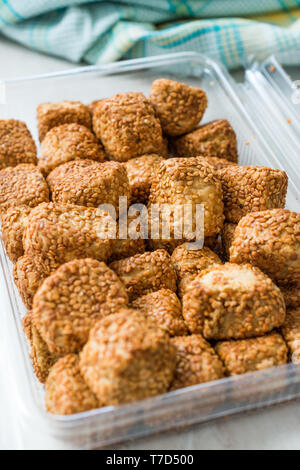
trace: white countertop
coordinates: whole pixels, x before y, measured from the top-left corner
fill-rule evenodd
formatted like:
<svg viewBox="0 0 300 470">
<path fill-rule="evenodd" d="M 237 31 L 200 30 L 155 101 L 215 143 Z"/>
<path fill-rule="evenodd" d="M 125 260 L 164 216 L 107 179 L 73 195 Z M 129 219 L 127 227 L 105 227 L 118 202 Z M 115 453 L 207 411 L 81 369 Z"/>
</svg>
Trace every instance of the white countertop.
<svg viewBox="0 0 300 470">
<path fill-rule="evenodd" d="M 300 449 L 300 400 L 234 417 L 225 418 L 180 432 L 165 433 L 119 446 L 120 449 L 151 449 L 155 450 L 170 449 L 178 450 L 183 449 L 189 450 L 198 449 L 233 449 L 237 450 L 258 449 Z M 64 448 L 60 443 L 50 439 L 45 440 L 33 429 L 21 429 L 18 417 L 18 410 L 12 397 L 13 385 L 8 382 L 7 373 L 12 366 L 4 346 L 4 331 L 0 328 L 0 450 L 17 449 L 59 449 Z M 0 36 L 0 78 L 8 78 L 55 71 L 74 67 L 74 64 L 33 52 L 5 39 Z M 6 300 L 2 294 L 0 286 L 0 316 L 5 314 L 5 304 Z M 289 70 L 294 79 L 300 79 L 300 67 Z M 236 77 L 241 78 L 242 74 L 237 72 Z"/>
</svg>

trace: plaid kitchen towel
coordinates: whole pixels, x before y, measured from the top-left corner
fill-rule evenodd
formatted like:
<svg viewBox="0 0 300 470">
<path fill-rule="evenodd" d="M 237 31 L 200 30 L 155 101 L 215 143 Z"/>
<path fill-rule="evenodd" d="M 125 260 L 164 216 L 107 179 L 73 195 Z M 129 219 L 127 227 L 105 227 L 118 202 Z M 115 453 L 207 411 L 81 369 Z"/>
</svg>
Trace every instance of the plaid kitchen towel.
<svg viewBox="0 0 300 470">
<path fill-rule="evenodd" d="M 247 57 L 253 56 L 260 60 L 271 54 L 283 53 L 285 64 L 300 65 L 300 0 L 198 0 L 117 0 L 113 1 L 75 0 L 0 0 L 0 33 L 33 49 L 68 59 L 74 62 L 84 61 L 94 64 L 113 61 L 123 58 L 133 58 L 189 50 L 203 53 L 223 62 L 230 69 L 244 64 Z"/>
</svg>

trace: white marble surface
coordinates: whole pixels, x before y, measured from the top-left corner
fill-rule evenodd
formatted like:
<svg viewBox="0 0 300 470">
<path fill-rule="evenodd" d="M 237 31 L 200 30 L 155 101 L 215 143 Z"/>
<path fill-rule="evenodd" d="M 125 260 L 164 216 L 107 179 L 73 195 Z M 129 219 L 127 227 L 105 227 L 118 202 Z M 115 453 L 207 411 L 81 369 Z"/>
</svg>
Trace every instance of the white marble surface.
<svg viewBox="0 0 300 470">
<path fill-rule="evenodd" d="M 300 449 L 300 401 L 290 403 L 234 417 L 225 418 L 184 431 L 175 433 L 166 433 L 162 435 L 140 440 L 119 446 L 122 449 L 172 449 L 176 450 L 185 449 L 285 449 Z M 61 443 L 49 438 L 45 439 L 38 430 L 21 427 L 18 417 L 18 409 L 13 397 L 14 384 L 9 381 L 9 371 L 12 366 L 5 347 L 5 330 L 0 327 L 0 449 L 59 449 L 64 448 Z M 75 67 L 67 62 L 33 52 L 5 39 L 0 36 L 0 78 L 7 78 L 55 71 Z M 0 317 L 5 314 L 7 300 L 1 291 L 0 285 Z M 300 68 L 289 70 L 294 79 L 300 79 Z M 242 74 L 238 73 L 234 75 L 240 79 Z"/>
</svg>

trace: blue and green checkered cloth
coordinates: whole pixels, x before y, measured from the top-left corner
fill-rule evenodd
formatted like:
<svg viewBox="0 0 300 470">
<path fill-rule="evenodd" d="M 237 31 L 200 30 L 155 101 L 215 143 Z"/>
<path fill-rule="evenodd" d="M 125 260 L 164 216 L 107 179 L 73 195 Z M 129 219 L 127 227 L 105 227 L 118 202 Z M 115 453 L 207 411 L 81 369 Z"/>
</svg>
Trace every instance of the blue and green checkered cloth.
<svg viewBox="0 0 300 470">
<path fill-rule="evenodd" d="M 30 48 L 67 59 L 74 62 L 85 61 L 92 64 L 114 61 L 124 58 L 134 58 L 187 50 L 201 52 L 221 61 L 230 69 L 244 64 L 249 56 L 253 56 L 258 59 L 262 59 L 273 53 L 282 55 L 285 64 L 300 65 L 300 0 L 198 0 L 118 0 L 114 1 L 74 0 L 0 0 L 0 32 Z"/>
</svg>

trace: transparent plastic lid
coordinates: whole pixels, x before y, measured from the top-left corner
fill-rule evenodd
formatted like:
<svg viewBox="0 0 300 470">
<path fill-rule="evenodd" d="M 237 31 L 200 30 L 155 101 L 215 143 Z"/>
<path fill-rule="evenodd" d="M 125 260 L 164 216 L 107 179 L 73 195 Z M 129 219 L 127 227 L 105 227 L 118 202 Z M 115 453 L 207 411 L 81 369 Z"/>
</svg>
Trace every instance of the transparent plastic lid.
<svg viewBox="0 0 300 470">
<path fill-rule="evenodd" d="M 249 113 L 263 132 L 277 158 L 282 165 L 281 168 L 290 172 L 298 171 L 300 155 L 300 82 L 292 81 L 274 56 L 273 56 L 261 63 L 255 62 L 246 69 L 245 74 L 245 82 L 238 85 L 239 91 L 239 95 Z"/>
</svg>

